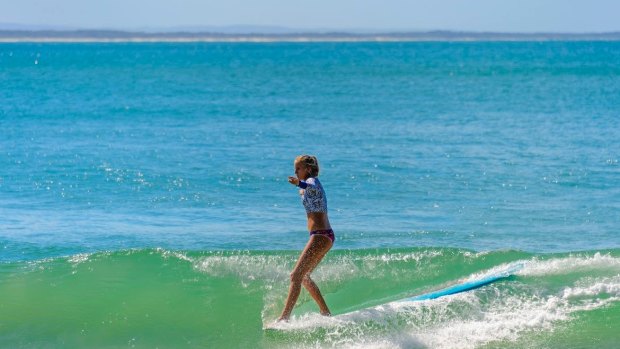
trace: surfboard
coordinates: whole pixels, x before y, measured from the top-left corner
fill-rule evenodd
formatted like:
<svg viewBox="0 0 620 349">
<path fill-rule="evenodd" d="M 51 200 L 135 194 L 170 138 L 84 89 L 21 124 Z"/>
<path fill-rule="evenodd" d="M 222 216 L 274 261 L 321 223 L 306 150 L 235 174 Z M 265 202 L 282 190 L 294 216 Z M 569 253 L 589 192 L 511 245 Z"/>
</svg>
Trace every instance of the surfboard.
<svg viewBox="0 0 620 349">
<path fill-rule="evenodd" d="M 396 301 L 397 302 L 402 302 L 421 301 L 435 299 L 442 297 L 476 289 L 495 282 L 508 278 L 512 276 L 524 267 L 524 263 L 515 263 L 501 270 L 477 279 L 450 286 L 446 288 L 415 296 L 406 298 Z"/>
<path fill-rule="evenodd" d="M 524 268 L 524 262 L 516 262 L 505 267 L 486 274 L 478 278 L 460 283 L 438 290 L 422 294 L 393 301 L 372 308 L 380 307 L 384 305 L 403 302 L 412 302 L 432 300 L 443 297 L 477 289 L 495 282 L 507 279 L 513 276 L 519 271 Z M 288 326 L 285 324 L 273 323 L 262 328 L 265 330 L 286 330 Z M 334 315 L 335 318 L 345 316 L 356 311 Z"/>
</svg>

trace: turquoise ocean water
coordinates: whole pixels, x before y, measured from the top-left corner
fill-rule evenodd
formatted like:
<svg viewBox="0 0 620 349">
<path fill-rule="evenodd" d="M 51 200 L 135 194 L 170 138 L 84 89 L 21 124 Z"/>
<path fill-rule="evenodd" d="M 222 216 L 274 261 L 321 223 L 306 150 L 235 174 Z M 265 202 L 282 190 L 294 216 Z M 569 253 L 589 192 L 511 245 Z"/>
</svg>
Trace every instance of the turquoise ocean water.
<svg viewBox="0 0 620 349">
<path fill-rule="evenodd" d="M 252 43 L 0 44 L 0 348 L 255 348 L 593 348 L 615 348 L 620 339 L 620 42 L 430 42 L 426 43 Z M 314 274 L 333 312 L 347 316 L 322 319 L 308 295 L 303 292 L 287 331 L 263 331 L 263 326 L 276 319 L 286 296 L 289 273 L 307 239 L 305 215 L 296 190 L 285 179 L 293 173 L 293 158 L 303 152 L 317 155 L 337 243 Z M 434 301 L 375 307 L 383 303 L 444 287 L 519 260 L 526 266 L 513 278 L 474 291 Z"/>
</svg>

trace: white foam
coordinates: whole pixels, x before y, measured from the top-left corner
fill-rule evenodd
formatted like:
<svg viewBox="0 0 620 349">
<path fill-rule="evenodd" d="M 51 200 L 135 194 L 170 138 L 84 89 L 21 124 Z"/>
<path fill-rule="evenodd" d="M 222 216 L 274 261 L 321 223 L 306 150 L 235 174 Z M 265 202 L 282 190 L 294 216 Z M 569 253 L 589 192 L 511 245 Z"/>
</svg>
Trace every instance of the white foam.
<svg viewBox="0 0 620 349">
<path fill-rule="evenodd" d="M 220 254 L 194 259 L 194 265 L 197 270 L 215 276 L 222 276 L 230 274 L 238 276 L 242 281 L 247 282 L 255 280 L 287 280 L 297 259 L 298 255 L 252 255 L 248 253 L 230 255 Z M 382 272 L 376 272 L 380 268 L 389 268 L 389 264 L 395 262 L 418 262 L 442 256 L 443 252 L 439 250 L 427 250 L 407 253 L 403 252 L 387 253 L 376 255 L 346 255 L 328 256 L 329 263 L 321 263 L 313 274 L 316 281 L 333 280 L 345 281 L 362 277 L 371 279 L 384 277 Z"/>
<path fill-rule="evenodd" d="M 576 272 L 600 270 L 607 271 L 620 272 L 620 258 L 614 257 L 609 254 L 602 254 L 598 252 L 591 256 L 583 255 L 571 255 L 566 257 L 549 259 L 547 260 L 536 257 L 529 260 L 521 260 L 500 265 L 484 271 L 470 275 L 465 281 L 470 281 L 489 276 L 508 272 L 511 274 L 522 276 L 535 276 L 562 275 Z M 519 264 L 524 267 L 513 272 L 509 272 L 511 268 Z"/>
<path fill-rule="evenodd" d="M 587 297 L 592 297 L 606 295 L 612 298 L 620 298 L 620 275 L 616 275 L 616 276 L 598 279 L 593 280 L 589 278 L 580 282 L 581 286 L 569 287 L 564 289 L 562 297 L 564 299 Z"/>
<path fill-rule="evenodd" d="M 487 309 L 482 310 L 472 318 L 460 319 L 455 319 L 417 332 L 416 336 L 424 346 L 436 348 L 475 348 L 496 341 L 516 341 L 525 331 L 543 330 L 547 331 L 552 330 L 554 322 L 566 320 L 567 313 L 559 310 L 557 298 L 552 297 L 547 299 L 540 299 L 528 300 L 513 298 Z"/>
<path fill-rule="evenodd" d="M 308 347 L 369 348 L 477 348 L 498 341 L 517 341 L 528 333 L 543 331 L 547 332 L 554 331 L 560 323 L 570 320 L 575 312 L 594 310 L 620 301 L 620 275 L 601 277 L 584 277 L 552 294 L 544 295 L 544 291 L 525 284 L 516 283 L 510 290 L 493 285 L 480 290 L 423 302 L 396 302 L 329 318 L 314 314 L 294 317 L 287 323 L 279 323 L 277 329 L 310 333 L 320 328 L 326 331 L 321 341 L 311 343 Z"/>
<path fill-rule="evenodd" d="M 614 257 L 608 254 L 602 254 L 598 252 L 591 256 L 573 255 L 562 258 L 557 258 L 546 260 L 535 258 L 527 262 L 527 267 L 518 273 L 518 275 L 529 276 L 560 275 L 578 271 L 605 270 L 612 270 L 620 272 L 620 258 Z"/>
<path fill-rule="evenodd" d="M 191 263 L 194 262 L 194 259 L 181 252 L 173 251 L 166 250 L 162 248 L 156 248 L 155 251 L 159 253 L 165 258 L 170 258 L 172 257 L 176 258 L 180 260 L 186 261 Z"/>
<path fill-rule="evenodd" d="M 463 280 L 463 282 L 468 282 L 473 281 L 492 276 L 503 275 L 501 276 L 517 275 L 522 273 L 522 270 L 526 269 L 530 263 L 530 261 L 521 260 L 516 262 L 505 263 L 484 271 L 477 273 L 471 274 L 470 276 Z"/>
<path fill-rule="evenodd" d="M 68 260 L 68 262 L 74 265 L 74 266 L 84 262 L 88 261 L 91 255 L 92 254 L 86 253 L 80 253 L 78 254 L 72 255 Z"/>
<path fill-rule="evenodd" d="M 289 274 L 295 260 L 289 256 L 273 256 L 242 254 L 235 254 L 233 255 L 216 255 L 200 258 L 194 261 L 194 267 L 198 270 L 212 276 L 224 276 L 233 275 L 239 277 L 242 283 L 246 284 L 256 280 L 260 280 L 268 282 L 278 280 L 283 280 L 288 279 Z"/>
</svg>

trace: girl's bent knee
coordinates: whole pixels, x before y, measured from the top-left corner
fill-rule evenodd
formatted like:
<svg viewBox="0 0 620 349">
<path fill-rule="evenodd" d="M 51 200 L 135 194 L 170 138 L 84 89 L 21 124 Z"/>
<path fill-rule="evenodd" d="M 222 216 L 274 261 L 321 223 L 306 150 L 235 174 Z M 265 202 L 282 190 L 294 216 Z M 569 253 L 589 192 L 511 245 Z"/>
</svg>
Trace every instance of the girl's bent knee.
<svg viewBox="0 0 620 349">
<path fill-rule="evenodd" d="M 301 283 L 304 281 L 305 275 L 301 274 L 303 273 L 297 271 L 293 271 L 290 275 L 290 279 L 292 283 Z"/>
</svg>

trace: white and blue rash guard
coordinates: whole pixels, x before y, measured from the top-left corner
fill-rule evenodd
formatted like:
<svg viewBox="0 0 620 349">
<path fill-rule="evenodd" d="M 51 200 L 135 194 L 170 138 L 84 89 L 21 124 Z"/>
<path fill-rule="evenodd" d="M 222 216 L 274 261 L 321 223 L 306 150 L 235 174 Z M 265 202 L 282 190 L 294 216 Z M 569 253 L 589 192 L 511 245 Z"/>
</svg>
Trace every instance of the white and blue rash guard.
<svg viewBox="0 0 620 349">
<path fill-rule="evenodd" d="M 316 212 L 320 212 L 327 213 L 327 201 L 326 197 L 325 192 L 318 178 L 311 177 L 304 181 L 300 180 L 298 185 L 301 189 L 305 189 L 302 195 L 302 202 L 305 208 L 307 213 Z"/>
</svg>

